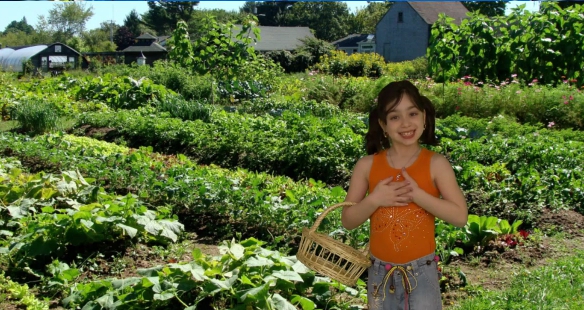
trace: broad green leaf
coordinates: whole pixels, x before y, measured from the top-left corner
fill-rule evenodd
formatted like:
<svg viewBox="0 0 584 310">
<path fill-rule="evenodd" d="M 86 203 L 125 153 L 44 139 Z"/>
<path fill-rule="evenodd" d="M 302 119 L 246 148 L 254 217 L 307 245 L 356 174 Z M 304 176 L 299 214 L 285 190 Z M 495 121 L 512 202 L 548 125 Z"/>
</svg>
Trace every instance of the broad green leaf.
<svg viewBox="0 0 584 310">
<path fill-rule="evenodd" d="M 295 261 L 297 262 L 293 264 L 295 265 L 292 265 L 293 270 L 300 274 L 307 273 L 311 272 L 312 271 L 301 262 L 299 261 Z"/>
<path fill-rule="evenodd" d="M 138 232 L 139 231 L 135 228 L 119 223 L 115 225 L 123 229 L 125 233 L 127 233 L 130 238 L 134 238 Z"/>
<path fill-rule="evenodd" d="M 265 284 L 259 286 L 248 290 L 244 291 L 240 298 L 240 302 L 245 302 L 249 299 L 253 301 L 265 300 L 268 296 L 269 286 L 266 282 Z"/>
<path fill-rule="evenodd" d="M 273 266 L 274 264 L 275 263 L 271 260 L 264 257 L 258 256 L 252 256 L 247 260 L 245 264 L 250 267 L 254 267 Z"/>
<path fill-rule="evenodd" d="M 106 309 L 113 309 L 114 302 L 115 302 L 111 292 L 95 300 L 100 306 Z"/>
<path fill-rule="evenodd" d="M 298 309 L 287 300 L 283 297 L 277 293 L 275 293 L 271 298 L 275 307 L 275 309 L 282 310 L 296 310 Z"/>
<path fill-rule="evenodd" d="M 291 281 L 303 282 L 303 280 L 299 274 L 297 272 L 293 271 L 283 271 L 280 270 L 273 272 L 272 275 L 273 276 L 284 280 Z"/>
<path fill-rule="evenodd" d="M 159 294 L 154 294 L 154 300 L 168 300 L 173 298 L 176 296 L 171 292 L 166 291 Z"/>
<path fill-rule="evenodd" d="M 514 222 L 511 227 L 511 233 L 513 234 L 518 232 L 519 230 L 519 226 L 524 222 L 521 220 L 518 220 L 514 221 Z"/>
<path fill-rule="evenodd" d="M 42 208 L 41 207 L 41 211 L 44 213 L 51 213 L 55 212 L 55 209 L 53 207 L 47 206 Z"/>
<path fill-rule="evenodd" d="M 111 280 L 112 287 L 116 289 L 121 289 L 125 288 L 129 286 L 132 286 L 137 283 L 141 282 L 142 278 L 138 277 L 129 277 L 131 278 L 115 279 Z"/>
<path fill-rule="evenodd" d="M 84 220 L 86 219 L 81 219 L 80 221 L 83 225 L 89 229 L 91 229 L 94 224 L 92 221 Z"/>
<path fill-rule="evenodd" d="M 292 297 L 291 302 L 294 304 L 299 304 L 303 310 L 313 310 L 316 308 L 316 304 L 311 300 L 305 297 L 297 295 L 292 295 Z"/>
<path fill-rule="evenodd" d="M 242 275 L 240 279 L 240 280 L 242 284 L 251 285 L 253 286 L 254 285 L 253 283 L 247 276 L 243 275 Z"/>
<path fill-rule="evenodd" d="M 234 258 L 237 260 L 241 259 L 244 255 L 245 249 L 241 244 L 237 243 L 233 243 L 230 248 L 229 250 L 232 255 L 233 253 Z"/>
<path fill-rule="evenodd" d="M 192 251 L 192 254 L 191 254 L 194 261 L 199 261 L 197 260 L 203 259 L 204 256 L 201 250 L 202 249 L 196 248 Z"/>
<path fill-rule="evenodd" d="M 499 223 L 499 232 L 503 234 L 509 234 L 511 230 L 511 226 L 510 226 L 508 221 L 506 220 L 501 220 Z"/>
</svg>

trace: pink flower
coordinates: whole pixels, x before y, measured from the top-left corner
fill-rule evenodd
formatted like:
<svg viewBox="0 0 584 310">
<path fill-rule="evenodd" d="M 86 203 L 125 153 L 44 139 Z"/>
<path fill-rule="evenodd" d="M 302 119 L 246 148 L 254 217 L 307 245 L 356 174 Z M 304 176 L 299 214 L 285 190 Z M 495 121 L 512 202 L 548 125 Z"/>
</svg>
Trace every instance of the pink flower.
<svg viewBox="0 0 584 310">
<path fill-rule="evenodd" d="M 570 102 L 568 101 L 564 101 L 564 104 L 568 104 Z"/>
<path fill-rule="evenodd" d="M 518 90 L 517 89 L 516 94 L 520 94 L 521 92 L 521 90 Z"/>
<path fill-rule="evenodd" d="M 574 100 L 574 97 L 571 95 L 570 94 L 569 100 Z"/>
<path fill-rule="evenodd" d="M 428 81 L 431 81 L 433 79 L 429 77 L 426 77 L 427 82 Z"/>
<path fill-rule="evenodd" d="M 533 83 L 537 83 L 538 81 L 538 79 L 533 79 L 532 81 Z"/>
<path fill-rule="evenodd" d="M 551 121 L 553 122 L 549 122 L 547 126 L 549 128 L 553 127 L 555 124 L 555 122 Z"/>
<path fill-rule="evenodd" d="M 511 77 L 513 78 L 517 77 L 517 74 L 512 74 Z"/>
<path fill-rule="evenodd" d="M 471 82 L 468 82 L 468 81 L 463 84 L 466 86 L 470 86 L 471 84 Z"/>
<path fill-rule="evenodd" d="M 483 85 L 483 83 L 484 82 L 480 81 L 476 84 L 481 85 Z"/>
</svg>

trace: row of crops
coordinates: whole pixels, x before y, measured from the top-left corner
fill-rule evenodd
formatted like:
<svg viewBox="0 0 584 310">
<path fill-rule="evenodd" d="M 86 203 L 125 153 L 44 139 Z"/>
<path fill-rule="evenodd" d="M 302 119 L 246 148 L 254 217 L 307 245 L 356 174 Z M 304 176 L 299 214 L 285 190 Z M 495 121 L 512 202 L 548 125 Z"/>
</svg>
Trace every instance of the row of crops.
<svg viewBox="0 0 584 310">
<path fill-rule="evenodd" d="M 55 78 L 32 84 L 10 81 L 11 97 L 3 98 L 7 116 L 17 119 L 22 127 L 0 134 L 2 211 L 0 221 L 2 266 L 14 285 L 13 299 L 43 307 L 43 303 L 24 293 L 19 283 L 35 283 L 36 296 L 49 297 L 65 307 L 137 309 L 149 308 L 222 309 L 355 309 L 366 302 L 364 275 L 356 288 L 349 288 L 309 271 L 295 257 L 302 227 L 310 226 L 325 208 L 344 199 L 352 166 L 363 153 L 363 136 L 367 129 L 367 116 L 312 100 L 259 99 L 234 106 L 219 106 L 183 99 L 179 94 L 147 81 L 117 78 L 134 86 L 118 89 L 127 95 L 117 97 L 115 84 L 99 89 L 79 85 L 66 78 Z M 548 209 L 568 209 L 583 213 L 582 170 L 584 142 L 579 132 L 514 123 L 507 117 L 473 118 L 451 115 L 437 121 L 437 134 L 443 143 L 431 149 L 446 155 L 455 169 L 457 179 L 467 197 L 472 216 L 463 230 L 436 220 L 438 251 L 446 265 L 455 256 L 468 254 L 498 238 L 520 238 L 522 231 L 536 228 L 539 216 Z M 331 215 L 320 225 L 321 229 L 357 248 L 366 244 L 368 236 L 367 226 L 349 232 L 341 228 L 339 215 Z M 217 255 L 205 254 L 199 246 L 181 247 L 195 237 L 219 245 Z M 116 265 L 122 261 L 134 271 L 114 273 L 97 262 Z M 25 127 L 37 120 L 50 121 L 48 115 L 58 120 L 52 128 Z M 141 267 L 127 260 L 131 257 L 153 261 Z M 43 101 L 41 90 L 50 86 L 53 97 Z M 145 245 L 150 254 L 127 254 Z M 96 258 L 96 253 L 119 253 L 110 257 Z M 67 123 L 67 134 L 57 129 Z"/>
</svg>

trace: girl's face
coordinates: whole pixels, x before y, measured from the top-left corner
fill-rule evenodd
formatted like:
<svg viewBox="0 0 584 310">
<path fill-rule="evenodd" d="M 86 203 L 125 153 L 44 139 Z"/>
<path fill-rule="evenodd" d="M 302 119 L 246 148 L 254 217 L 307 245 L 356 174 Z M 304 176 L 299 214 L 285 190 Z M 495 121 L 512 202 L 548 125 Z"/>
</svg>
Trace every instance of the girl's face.
<svg viewBox="0 0 584 310">
<path fill-rule="evenodd" d="M 393 144 L 400 143 L 398 144 L 408 145 L 417 144 L 424 131 L 425 117 L 425 113 L 421 111 L 416 106 L 410 99 L 408 95 L 404 94 L 399 104 L 392 108 L 387 115 L 385 123 L 380 120 L 378 120 L 383 130 L 387 133 Z"/>
</svg>

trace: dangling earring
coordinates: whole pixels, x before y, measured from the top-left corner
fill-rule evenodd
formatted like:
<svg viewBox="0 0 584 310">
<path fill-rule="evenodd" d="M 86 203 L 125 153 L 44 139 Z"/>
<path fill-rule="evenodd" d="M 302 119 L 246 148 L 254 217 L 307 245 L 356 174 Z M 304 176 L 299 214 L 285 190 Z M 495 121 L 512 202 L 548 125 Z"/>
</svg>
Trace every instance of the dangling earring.
<svg viewBox="0 0 584 310">
<path fill-rule="evenodd" d="M 383 134 L 385 138 L 388 138 L 387 132 L 384 131 L 384 134 Z"/>
</svg>

